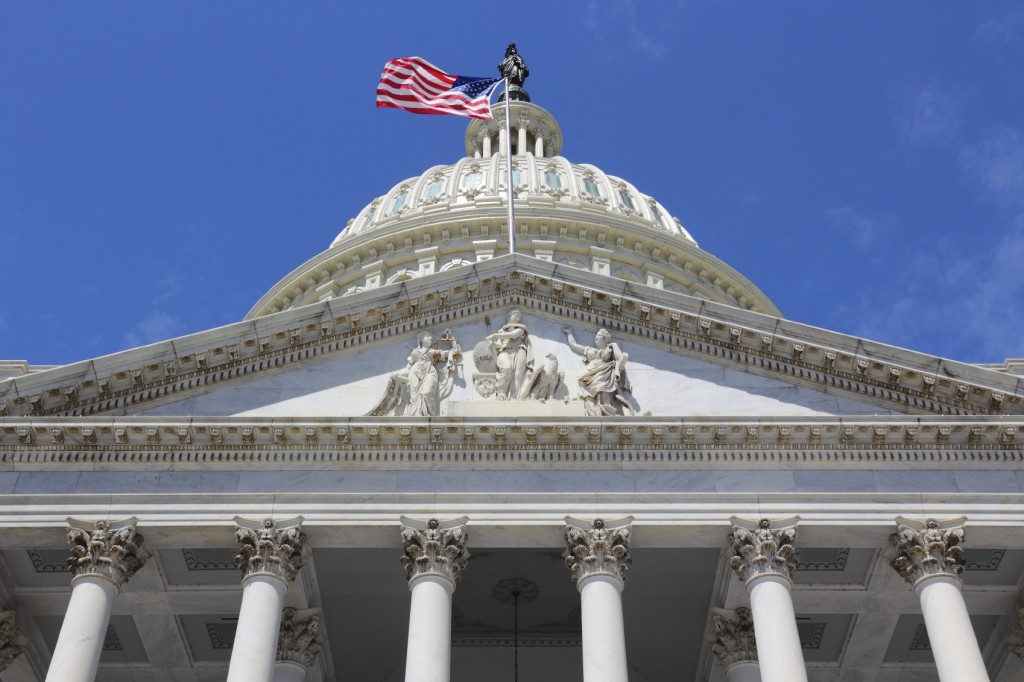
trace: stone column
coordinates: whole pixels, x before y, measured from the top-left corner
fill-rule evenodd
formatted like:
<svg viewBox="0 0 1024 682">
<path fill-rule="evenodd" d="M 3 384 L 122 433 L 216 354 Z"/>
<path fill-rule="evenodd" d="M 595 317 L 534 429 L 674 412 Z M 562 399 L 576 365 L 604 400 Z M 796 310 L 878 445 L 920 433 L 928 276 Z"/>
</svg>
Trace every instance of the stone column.
<svg viewBox="0 0 1024 682">
<path fill-rule="evenodd" d="M 941 682 L 988 682 L 989 678 L 961 592 L 962 582 L 960 575 L 964 571 L 963 546 L 965 535 L 963 517 L 941 522 L 931 519 L 922 522 L 901 517 L 896 519 L 898 531 L 889 538 L 899 554 L 890 561 L 891 565 L 913 588 L 920 601 L 923 615 L 938 673 Z"/>
<path fill-rule="evenodd" d="M 537 134 L 535 141 L 535 148 L 534 153 L 535 157 L 540 158 L 544 157 L 544 141 L 538 129 Z"/>
<path fill-rule="evenodd" d="M 230 660 L 227 682 L 273 682 L 275 662 L 283 601 L 289 585 L 303 565 L 302 553 L 305 537 L 301 530 L 302 516 L 276 523 L 270 518 L 260 521 L 236 517 L 236 539 L 239 544 L 239 553 L 235 558 L 236 565 L 241 569 L 243 594 L 236 633 Z"/>
<path fill-rule="evenodd" d="M 489 158 L 491 155 L 491 146 L 492 144 L 490 135 L 486 135 L 483 139 L 482 146 L 482 156 L 485 158 Z"/>
<path fill-rule="evenodd" d="M 100 521 L 88 522 L 68 518 L 68 540 L 72 547 L 68 565 L 72 575 L 72 593 L 47 674 L 46 682 L 90 682 L 95 678 L 110 617 L 114 598 L 121 588 L 144 564 L 148 557 L 138 556 L 143 537 L 136 533 L 137 519 L 133 517 L 117 522 Z"/>
<path fill-rule="evenodd" d="M 402 516 L 401 536 L 405 550 L 400 562 L 405 566 L 411 598 L 405 681 L 410 682 L 449 682 L 450 676 L 451 621 L 452 595 L 470 556 L 465 546 L 469 536 L 465 529 L 466 516 L 442 523 L 435 519 L 423 522 Z"/>
<path fill-rule="evenodd" d="M 517 154 L 525 156 L 528 152 L 527 147 L 527 124 L 524 122 L 520 122 L 518 129 Z"/>
<path fill-rule="evenodd" d="M 0 612 L 0 672 L 4 671 L 23 651 L 21 640 L 21 630 L 16 621 L 16 610 L 5 610 Z"/>
<path fill-rule="evenodd" d="M 750 608 L 740 607 L 733 611 L 722 609 L 712 609 L 712 651 L 725 669 L 728 682 L 761 682 L 753 623 Z"/>
<path fill-rule="evenodd" d="M 797 517 L 776 522 L 777 528 L 772 528 L 773 523 L 767 519 L 756 521 L 732 517 L 733 528 L 729 538 L 733 555 L 730 564 L 745 587 L 750 598 L 761 678 L 765 682 L 807 682 L 807 675 L 790 592 L 792 585 L 791 575 L 797 564 L 795 546 Z"/>
<path fill-rule="evenodd" d="M 596 518 L 592 523 L 567 517 L 565 532 L 567 547 L 563 557 L 581 596 L 583 682 L 628 682 L 628 676 L 621 594 L 624 587 L 625 575 L 631 561 L 629 550 L 631 517 L 609 522 Z"/>
<path fill-rule="evenodd" d="M 303 682 L 308 671 L 313 665 L 321 649 L 319 630 L 321 613 L 319 609 L 309 609 L 302 611 L 291 608 L 285 608 L 282 613 L 275 668 L 274 682 Z"/>
</svg>

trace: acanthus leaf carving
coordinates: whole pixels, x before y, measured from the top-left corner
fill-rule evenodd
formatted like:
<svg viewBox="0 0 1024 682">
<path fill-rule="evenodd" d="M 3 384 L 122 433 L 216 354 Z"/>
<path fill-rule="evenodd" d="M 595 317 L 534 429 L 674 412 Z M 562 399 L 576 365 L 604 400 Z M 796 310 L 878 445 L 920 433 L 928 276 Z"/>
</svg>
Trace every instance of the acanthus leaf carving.
<svg viewBox="0 0 1024 682">
<path fill-rule="evenodd" d="M 137 518 L 131 518 L 116 522 L 101 520 L 90 522 L 67 518 L 68 531 L 67 538 L 72 547 L 68 565 L 74 577 L 95 576 L 106 578 L 119 588 L 133 576 L 145 563 L 148 557 L 140 555 L 139 550 L 144 537 L 136 532 Z"/>
<path fill-rule="evenodd" d="M 243 573 L 243 580 L 256 575 L 272 575 L 289 584 L 305 564 L 302 554 L 306 537 L 301 528 L 302 517 L 297 517 L 277 524 L 270 518 L 258 521 L 236 517 L 236 539 L 239 544 L 239 552 L 235 558 L 235 564 Z"/>
<path fill-rule="evenodd" d="M 965 531 L 962 523 L 966 520 L 962 517 L 941 522 L 931 518 L 923 522 L 902 518 L 897 518 L 897 532 L 890 536 L 890 541 L 899 553 L 890 560 L 890 565 L 904 580 L 913 585 L 923 578 L 933 575 L 948 575 L 959 579 L 965 567 L 964 551 Z"/>
<path fill-rule="evenodd" d="M 566 565 L 570 571 L 573 582 L 578 584 L 581 580 L 598 575 L 614 578 L 624 583 L 627 571 L 632 562 L 630 551 L 631 529 L 632 516 L 627 518 L 608 522 L 600 518 L 594 519 L 592 523 L 570 518 L 566 518 L 565 537 L 567 547 L 563 555 Z"/>
<path fill-rule="evenodd" d="M 773 524 L 781 527 L 774 528 L 771 520 L 763 518 L 756 522 L 734 517 L 732 531 L 728 538 L 733 555 L 729 564 L 742 582 L 766 575 L 778 575 L 790 580 L 798 562 L 798 554 L 794 544 L 797 538 L 796 518 L 781 520 Z"/>
<path fill-rule="evenodd" d="M 405 568 L 407 581 L 411 582 L 420 577 L 428 575 L 438 576 L 448 579 L 454 585 L 458 583 L 471 555 L 466 548 L 468 533 L 465 528 L 466 516 L 443 523 L 435 518 L 424 523 L 402 516 L 401 537 L 405 551 L 400 559 Z"/>
</svg>

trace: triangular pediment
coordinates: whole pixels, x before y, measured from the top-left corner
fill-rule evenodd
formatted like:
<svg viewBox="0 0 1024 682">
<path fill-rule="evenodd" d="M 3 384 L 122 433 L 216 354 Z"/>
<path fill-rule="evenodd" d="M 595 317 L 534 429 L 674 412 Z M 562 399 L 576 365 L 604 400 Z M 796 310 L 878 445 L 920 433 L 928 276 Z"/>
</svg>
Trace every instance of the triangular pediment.
<svg viewBox="0 0 1024 682">
<path fill-rule="evenodd" d="M 1019 377 L 880 344 L 516 254 L 111 355 L 0 382 L 0 416 L 93 415 L 211 415 L 351 416 L 405 413 L 395 375 L 402 374 L 422 332 L 450 332 L 462 347 L 462 362 L 450 368 L 452 383 L 439 408 L 442 416 L 578 416 L 579 378 L 585 369 L 581 357 L 571 349 L 561 328 L 571 327 L 580 346 L 593 345 L 596 330 L 607 329 L 616 345 L 629 356 L 625 368 L 631 387 L 625 409 L 657 416 L 884 414 L 1020 414 L 1024 408 Z M 503 325 L 512 308 L 520 309 L 529 332 L 533 368 L 538 372 L 553 357 L 563 375 L 560 387 L 542 405 L 498 405 L 480 376 L 488 373 L 474 349 Z M 435 349 L 450 349 L 450 342 L 437 341 Z M 445 370 L 441 362 L 434 367 L 440 378 Z"/>
</svg>

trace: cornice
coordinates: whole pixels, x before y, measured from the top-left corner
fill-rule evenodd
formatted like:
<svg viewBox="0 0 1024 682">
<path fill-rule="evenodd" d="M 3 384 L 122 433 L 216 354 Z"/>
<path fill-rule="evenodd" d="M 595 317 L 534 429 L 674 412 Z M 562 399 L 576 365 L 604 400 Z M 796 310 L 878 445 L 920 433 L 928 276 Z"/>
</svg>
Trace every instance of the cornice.
<svg viewBox="0 0 1024 682">
<path fill-rule="evenodd" d="M 642 418 L 590 419 L 541 418 L 498 420 L 479 418 L 364 418 L 330 419 L 244 418 L 128 419 L 62 418 L 0 420 L 0 463 L 20 469 L 59 463 L 66 467 L 106 464 L 169 466 L 198 465 L 296 464 L 308 468 L 328 468 L 342 464 L 371 468 L 405 464 L 460 466 L 583 466 L 587 468 L 671 468 L 675 465 L 774 466 L 785 464 L 808 468 L 953 466 L 969 462 L 976 466 L 1017 469 L 1024 460 L 1024 418 L 977 417 L 969 419 L 884 417 L 868 418 Z"/>
<path fill-rule="evenodd" d="M 529 314 L 609 329 L 619 337 L 658 349 L 853 398 L 900 412 L 947 415 L 1018 415 L 1024 412 L 1022 378 L 851 337 L 784 320 L 518 255 L 496 259 L 351 296 L 272 315 L 146 347 L 0 382 L 0 417 L 85 416 L 124 411 L 136 406 L 157 404 L 212 385 L 283 368 L 316 357 L 340 353 L 355 353 L 380 340 L 474 319 L 509 306 L 519 306 Z"/>
</svg>

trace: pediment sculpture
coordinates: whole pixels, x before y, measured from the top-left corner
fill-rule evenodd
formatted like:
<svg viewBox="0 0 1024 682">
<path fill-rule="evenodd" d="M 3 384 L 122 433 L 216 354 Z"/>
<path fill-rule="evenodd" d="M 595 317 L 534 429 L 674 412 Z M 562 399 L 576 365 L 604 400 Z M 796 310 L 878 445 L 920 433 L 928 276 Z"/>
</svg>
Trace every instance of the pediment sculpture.
<svg viewBox="0 0 1024 682">
<path fill-rule="evenodd" d="M 505 414 L 499 405 L 508 402 L 508 415 L 537 413 L 555 408 L 529 408 L 527 404 L 559 401 L 561 405 L 552 413 L 581 416 L 633 415 L 637 412 L 626 370 L 629 357 L 603 328 L 596 332 L 593 347 L 578 344 L 571 328 L 563 327 L 568 349 L 558 343 L 552 349 L 552 339 L 540 339 L 542 358 L 535 357 L 535 341 L 519 309 L 510 309 L 501 328 L 491 332 L 489 319 L 485 318 L 488 334 L 473 347 L 472 389 L 446 408 L 461 414 Z M 370 414 L 375 416 L 433 417 L 442 415 L 442 402 L 451 396 L 461 372 L 462 348 L 450 331 L 446 330 L 438 339 L 430 332 L 423 332 L 408 355 L 406 367 L 391 375 L 384 397 Z M 583 368 L 576 378 L 578 396 L 571 396 L 560 357 L 568 363 L 568 350 L 582 360 Z M 582 409 L 572 408 L 575 398 L 582 402 Z"/>
</svg>

